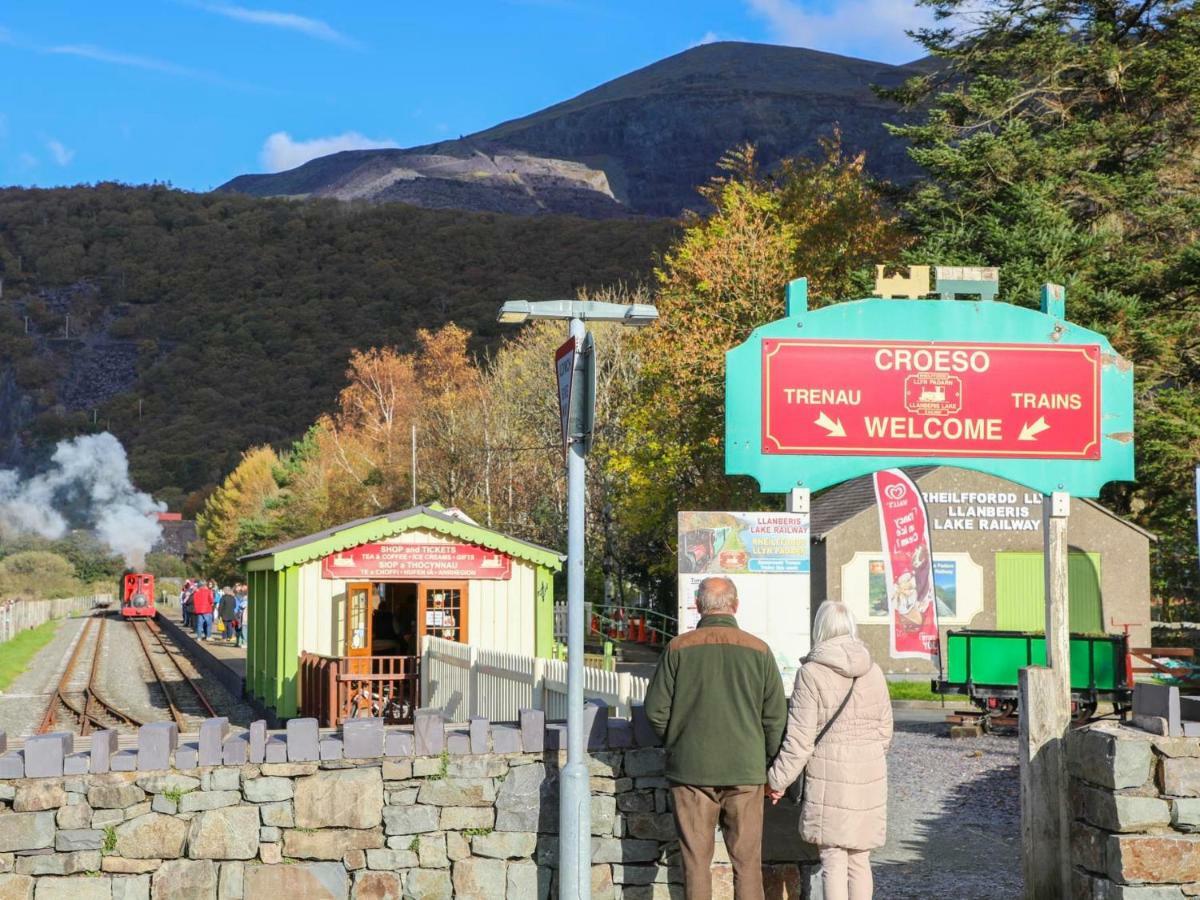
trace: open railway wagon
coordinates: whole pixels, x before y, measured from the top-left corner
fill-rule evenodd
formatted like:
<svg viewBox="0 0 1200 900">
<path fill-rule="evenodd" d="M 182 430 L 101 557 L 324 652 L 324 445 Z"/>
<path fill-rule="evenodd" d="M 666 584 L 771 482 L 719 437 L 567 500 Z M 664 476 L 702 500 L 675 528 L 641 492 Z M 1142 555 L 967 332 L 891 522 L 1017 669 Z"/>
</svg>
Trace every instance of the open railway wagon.
<svg viewBox="0 0 1200 900">
<path fill-rule="evenodd" d="M 120 587 L 120 613 L 124 618 L 155 617 L 155 588 L 154 575 L 147 573 L 131 573 L 123 575 Z"/>
<path fill-rule="evenodd" d="M 947 632 L 945 652 L 945 677 L 931 681 L 932 692 L 943 694 L 964 694 L 983 714 L 982 724 L 985 729 L 1003 719 L 1010 719 L 1018 713 L 1018 672 L 1022 667 L 1046 664 L 1045 639 L 1043 634 L 1013 631 L 963 630 Z M 1071 634 L 1070 639 L 1070 666 L 1073 720 L 1083 722 L 1094 716 L 1099 702 L 1111 702 L 1118 713 L 1124 713 L 1132 704 L 1132 677 L 1127 636 L 1107 634 Z"/>
</svg>

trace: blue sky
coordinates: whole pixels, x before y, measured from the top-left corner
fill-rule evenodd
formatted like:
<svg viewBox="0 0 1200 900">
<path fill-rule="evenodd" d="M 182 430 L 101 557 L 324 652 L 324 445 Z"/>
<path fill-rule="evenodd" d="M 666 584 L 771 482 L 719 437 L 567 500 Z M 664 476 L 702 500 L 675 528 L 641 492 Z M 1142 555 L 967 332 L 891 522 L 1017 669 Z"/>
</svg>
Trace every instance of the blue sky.
<svg viewBox="0 0 1200 900">
<path fill-rule="evenodd" d="M 331 3 L 300 0 L 111 0 L 15 0 L 0 5 L 0 184 L 45 186 L 111 180 L 133 183 L 168 182 L 185 189 L 208 190 L 237 174 L 288 169 L 314 156 L 352 147 L 416 145 L 465 134 L 544 107 L 630 71 L 708 40 L 740 40 L 802 46 L 899 63 L 921 55 L 902 30 L 924 22 L 926 14 L 901 0 L 449 0 L 440 4 L 377 0 Z"/>
</svg>

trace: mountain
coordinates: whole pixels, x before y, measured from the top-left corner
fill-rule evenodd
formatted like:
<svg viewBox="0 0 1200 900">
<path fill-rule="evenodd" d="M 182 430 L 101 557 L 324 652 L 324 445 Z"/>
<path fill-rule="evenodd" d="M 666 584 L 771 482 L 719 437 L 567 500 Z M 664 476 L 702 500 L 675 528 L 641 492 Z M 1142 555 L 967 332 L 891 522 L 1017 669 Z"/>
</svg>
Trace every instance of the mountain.
<svg viewBox="0 0 1200 900">
<path fill-rule="evenodd" d="M 318 197 L 521 214 L 562 213 L 598 218 L 632 215 L 673 216 L 700 204 L 695 189 L 715 172 L 718 159 L 732 146 L 754 142 L 767 166 L 785 156 L 814 153 L 819 139 L 840 128 L 846 150 L 866 151 L 869 170 L 878 177 L 901 181 L 915 174 L 902 143 L 889 136 L 883 123 L 897 118 L 897 107 L 874 96 L 871 85 L 893 86 L 924 69 L 924 62 L 897 66 L 798 48 L 731 42 L 701 45 L 623 76 L 540 112 L 455 140 L 408 149 L 347 151 L 322 157 L 283 173 L 238 176 L 217 189 L 262 196 Z"/>
</svg>

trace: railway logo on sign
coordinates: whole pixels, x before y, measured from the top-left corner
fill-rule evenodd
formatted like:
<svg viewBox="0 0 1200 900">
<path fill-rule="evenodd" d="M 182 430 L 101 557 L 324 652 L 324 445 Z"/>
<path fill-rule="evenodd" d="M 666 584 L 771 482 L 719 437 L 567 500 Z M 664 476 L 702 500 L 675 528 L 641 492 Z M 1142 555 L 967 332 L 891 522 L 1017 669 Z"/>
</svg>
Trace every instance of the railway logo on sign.
<svg viewBox="0 0 1200 900">
<path fill-rule="evenodd" d="M 762 452 L 769 454 L 809 454 L 848 453 L 883 456 L 998 457 L 1098 459 L 1100 455 L 1100 346 L 767 339 L 762 341 L 763 391 Z"/>
</svg>

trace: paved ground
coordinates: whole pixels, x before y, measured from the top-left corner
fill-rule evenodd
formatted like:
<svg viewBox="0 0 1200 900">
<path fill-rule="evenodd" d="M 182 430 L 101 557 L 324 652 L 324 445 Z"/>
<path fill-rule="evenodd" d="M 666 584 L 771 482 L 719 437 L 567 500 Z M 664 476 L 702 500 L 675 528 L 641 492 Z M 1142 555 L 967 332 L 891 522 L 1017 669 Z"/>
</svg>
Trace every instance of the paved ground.
<svg viewBox="0 0 1200 900">
<path fill-rule="evenodd" d="M 873 855 L 877 900 L 926 900 L 933 897 L 961 900 L 1001 900 L 1021 897 L 1019 822 L 1018 750 L 1016 737 L 991 736 L 950 740 L 942 711 L 933 710 L 896 710 L 896 732 L 889 760 L 889 840 L 885 847 Z"/>
</svg>

